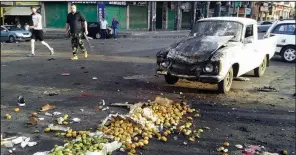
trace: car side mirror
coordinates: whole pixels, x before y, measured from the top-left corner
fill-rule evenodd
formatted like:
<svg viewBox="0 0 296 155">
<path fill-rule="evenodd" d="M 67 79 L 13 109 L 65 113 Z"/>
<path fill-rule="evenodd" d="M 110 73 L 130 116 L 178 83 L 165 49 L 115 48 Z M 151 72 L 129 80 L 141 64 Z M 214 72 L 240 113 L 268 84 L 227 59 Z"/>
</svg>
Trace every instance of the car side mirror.
<svg viewBox="0 0 296 155">
<path fill-rule="evenodd" d="M 7 30 L 2 30 L 3 32 L 7 32 Z"/>
</svg>

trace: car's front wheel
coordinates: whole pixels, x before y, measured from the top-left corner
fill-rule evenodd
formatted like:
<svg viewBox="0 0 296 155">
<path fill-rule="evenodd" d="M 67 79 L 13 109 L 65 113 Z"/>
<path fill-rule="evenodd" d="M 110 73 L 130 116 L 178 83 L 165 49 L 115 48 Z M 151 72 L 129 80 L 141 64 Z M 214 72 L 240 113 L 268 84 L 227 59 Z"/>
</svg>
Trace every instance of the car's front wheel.
<svg viewBox="0 0 296 155">
<path fill-rule="evenodd" d="M 17 39 L 13 36 L 9 36 L 9 41 L 10 43 L 14 43 L 16 40 Z"/>
<path fill-rule="evenodd" d="M 101 37 L 101 34 L 99 32 L 95 34 L 95 38 L 98 39 L 102 38 Z"/>
<path fill-rule="evenodd" d="M 288 47 L 284 47 L 281 51 L 281 56 L 283 61 L 288 62 L 295 62 L 296 60 L 296 47 L 294 46 L 286 46 Z"/>
<path fill-rule="evenodd" d="M 267 57 L 265 57 L 259 67 L 258 67 L 254 69 L 254 73 L 255 77 L 262 77 L 264 74 L 267 67 L 267 61 L 268 61 Z"/>
<path fill-rule="evenodd" d="M 233 79 L 233 68 L 231 67 L 227 73 L 223 80 L 218 83 L 218 91 L 221 93 L 226 93 L 230 91 Z"/>
<path fill-rule="evenodd" d="M 166 83 L 170 84 L 174 84 L 178 82 L 179 78 L 174 76 L 169 75 L 165 75 L 165 79 Z"/>
</svg>

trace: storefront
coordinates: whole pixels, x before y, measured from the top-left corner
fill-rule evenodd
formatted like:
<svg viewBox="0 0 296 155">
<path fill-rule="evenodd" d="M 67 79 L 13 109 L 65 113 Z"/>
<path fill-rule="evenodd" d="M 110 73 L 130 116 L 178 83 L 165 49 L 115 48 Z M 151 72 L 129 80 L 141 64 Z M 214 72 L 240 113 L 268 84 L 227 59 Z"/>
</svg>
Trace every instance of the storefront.
<svg viewBox="0 0 296 155">
<path fill-rule="evenodd" d="M 1 2 L 1 7 L 3 15 L 1 21 L 8 24 L 14 24 L 19 23 L 23 26 L 26 23 L 31 24 L 32 20 L 30 14 L 31 16 L 31 6 L 36 6 L 38 12 L 41 12 L 41 6 L 39 2 L 24 2 L 18 1 L 20 2 Z"/>
<path fill-rule="evenodd" d="M 182 9 L 181 28 L 188 29 L 191 27 L 191 16 L 192 12 L 191 14 L 192 8 L 191 3 L 187 2 L 183 2 L 181 6 Z"/>
<path fill-rule="evenodd" d="M 132 29 L 147 29 L 148 25 L 148 11 L 147 2 L 143 2 L 145 1 L 141 2 L 130 2 L 129 5 L 129 28 Z"/>
<path fill-rule="evenodd" d="M 44 2 L 45 11 L 45 23 L 47 24 L 43 25 L 49 28 L 64 28 L 66 23 L 67 14 L 69 13 L 68 10 L 68 3 L 66 2 Z"/>
<path fill-rule="evenodd" d="M 115 17 L 118 22 L 120 23 L 118 29 L 126 29 L 127 13 L 127 3 L 125 2 L 121 2 L 118 1 L 114 2 L 106 2 L 105 7 L 105 17 L 109 24 L 110 26 L 112 22 L 112 18 Z"/>
</svg>

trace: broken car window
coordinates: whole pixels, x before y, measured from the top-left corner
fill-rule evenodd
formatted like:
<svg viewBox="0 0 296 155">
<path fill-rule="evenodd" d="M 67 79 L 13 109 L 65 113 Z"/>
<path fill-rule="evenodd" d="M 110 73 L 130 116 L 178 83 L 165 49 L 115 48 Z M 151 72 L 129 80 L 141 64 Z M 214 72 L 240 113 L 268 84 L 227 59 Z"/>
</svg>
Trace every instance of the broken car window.
<svg viewBox="0 0 296 155">
<path fill-rule="evenodd" d="M 199 21 L 201 22 L 197 22 L 197 23 L 192 30 L 190 34 L 190 36 L 195 36 L 199 37 L 204 36 L 233 36 L 235 37 L 231 40 L 234 41 L 240 41 L 240 38 L 242 30 L 243 25 L 237 22 L 231 21 Z"/>
</svg>

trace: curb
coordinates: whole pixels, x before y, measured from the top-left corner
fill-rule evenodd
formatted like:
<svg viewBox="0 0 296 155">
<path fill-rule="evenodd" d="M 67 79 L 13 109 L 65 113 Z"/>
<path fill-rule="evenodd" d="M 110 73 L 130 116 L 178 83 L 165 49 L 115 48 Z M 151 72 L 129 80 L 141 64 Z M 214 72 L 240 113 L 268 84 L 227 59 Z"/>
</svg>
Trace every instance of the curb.
<svg viewBox="0 0 296 155">
<path fill-rule="evenodd" d="M 118 35 L 118 38 L 183 38 L 189 36 L 187 35 L 136 35 L 128 34 L 124 34 L 122 35 Z M 44 38 L 47 39 L 66 39 L 68 38 L 63 35 L 45 35 Z"/>
</svg>

